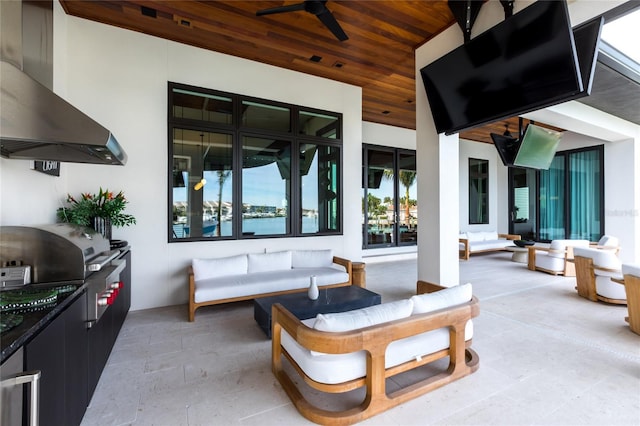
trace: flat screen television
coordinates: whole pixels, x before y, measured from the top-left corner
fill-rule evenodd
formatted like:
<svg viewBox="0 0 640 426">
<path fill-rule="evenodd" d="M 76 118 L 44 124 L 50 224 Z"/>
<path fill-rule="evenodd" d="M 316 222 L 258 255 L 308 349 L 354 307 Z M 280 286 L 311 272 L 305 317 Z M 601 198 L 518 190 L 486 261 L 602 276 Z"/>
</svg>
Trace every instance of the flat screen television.
<svg viewBox="0 0 640 426">
<path fill-rule="evenodd" d="M 505 166 L 513 166 L 513 161 L 514 161 L 520 145 L 519 139 L 509 136 L 492 133 L 489 133 L 492 139 L 502 161 Z"/>
<path fill-rule="evenodd" d="M 577 26 L 573 28 L 573 33 L 582 81 L 583 89 L 574 99 L 590 95 L 595 72 L 600 40 L 601 30 L 604 22 L 604 18 L 600 16 Z"/>
<path fill-rule="evenodd" d="M 583 92 L 583 87 L 572 30 L 565 1 L 547 1 L 539 0 L 421 69 L 421 74 L 434 120 L 437 132 L 450 134 L 566 101 Z"/>
<path fill-rule="evenodd" d="M 527 127 L 521 140 L 509 136 L 492 133 L 490 135 L 499 154 L 504 165 L 510 167 L 528 168 L 545 170 L 549 168 L 554 157 L 563 134 L 562 133 L 533 124 L 529 124 Z"/>
<path fill-rule="evenodd" d="M 532 124 L 529 124 L 520 143 L 517 153 L 513 161 L 513 166 L 518 167 L 545 170 L 549 168 L 557 150 L 558 145 L 562 137 L 563 133 Z"/>
</svg>

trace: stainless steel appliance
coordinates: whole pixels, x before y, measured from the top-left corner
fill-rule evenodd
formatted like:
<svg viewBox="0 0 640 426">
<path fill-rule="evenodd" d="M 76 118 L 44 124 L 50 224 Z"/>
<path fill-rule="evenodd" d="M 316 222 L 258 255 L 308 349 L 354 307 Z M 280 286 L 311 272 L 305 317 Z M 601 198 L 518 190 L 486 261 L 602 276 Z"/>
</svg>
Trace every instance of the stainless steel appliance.
<svg viewBox="0 0 640 426">
<path fill-rule="evenodd" d="M 53 4 L 52 0 L 26 1 L 15 0 L 11 1 L 0 1 L 0 16 L 2 20 L 0 27 L 0 114 L 0 155 L 8 158 L 122 165 L 127 162 L 127 155 L 111 132 L 52 91 L 53 75 Z"/>
<path fill-rule="evenodd" d="M 122 249 L 111 250 L 109 241 L 100 234 L 89 228 L 65 223 L 34 226 L 0 226 L 0 266 L 7 268 L 16 264 L 30 267 L 31 282 L 30 286 L 62 284 L 86 284 L 88 307 L 87 327 L 89 328 L 96 324 L 109 306 L 113 304 L 123 285 L 119 275 L 126 266 L 126 260 L 117 258 L 122 254 Z"/>
</svg>

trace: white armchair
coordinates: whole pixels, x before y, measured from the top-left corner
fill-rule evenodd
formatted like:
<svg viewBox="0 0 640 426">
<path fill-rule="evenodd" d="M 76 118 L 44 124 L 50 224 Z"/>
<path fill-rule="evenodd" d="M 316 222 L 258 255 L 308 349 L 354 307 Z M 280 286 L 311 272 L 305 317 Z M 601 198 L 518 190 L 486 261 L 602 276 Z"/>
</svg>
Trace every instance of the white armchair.
<svg viewBox="0 0 640 426">
<path fill-rule="evenodd" d="M 628 315 L 625 319 L 629 324 L 630 329 L 635 333 L 640 335 L 640 264 L 622 264 L 622 271 L 624 278 L 624 284 L 627 300 Z"/>
<path fill-rule="evenodd" d="M 610 235 L 603 235 L 600 239 L 596 244 L 591 244 L 590 247 L 595 248 L 607 250 L 611 250 L 618 253 L 620 248 L 619 246 L 619 242 L 618 238 Z"/>
<path fill-rule="evenodd" d="M 589 247 L 589 240 L 553 240 L 548 248 L 542 247 L 536 245 L 528 247 L 528 269 L 533 270 L 538 270 L 555 275 L 575 276 L 575 268 L 573 262 L 573 251 L 574 247 Z"/>
<path fill-rule="evenodd" d="M 615 251 L 590 248 L 584 248 L 576 247 L 574 251 L 576 271 L 576 276 L 577 290 L 579 295 L 593 301 L 601 301 L 616 304 L 627 304 L 627 298 L 624 286 L 619 283 L 611 280 L 614 278 L 620 280 L 622 279 L 621 262 L 617 256 Z"/>
</svg>

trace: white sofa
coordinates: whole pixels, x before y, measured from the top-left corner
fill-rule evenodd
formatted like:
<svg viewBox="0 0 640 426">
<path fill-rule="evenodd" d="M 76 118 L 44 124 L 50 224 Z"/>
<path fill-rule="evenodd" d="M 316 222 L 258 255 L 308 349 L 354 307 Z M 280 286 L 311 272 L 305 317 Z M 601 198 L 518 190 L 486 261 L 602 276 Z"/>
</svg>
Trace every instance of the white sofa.
<svg viewBox="0 0 640 426">
<path fill-rule="evenodd" d="M 419 294 L 407 299 L 341 313 L 323 314 L 309 320 L 299 320 L 278 303 L 273 307 L 272 371 L 300 413 L 309 420 L 322 424 L 349 424 L 358 422 L 476 371 L 479 365 L 478 356 L 470 347 L 473 333 L 472 318 L 480 314 L 478 300 L 473 297 L 471 284 L 445 288 L 420 281 L 417 290 L 425 289 L 431 293 Z M 367 387 L 365 400 L 354 407 L 341 407 L 342 411 L 325 408 L 326 401 L 319 407 L 302 395 L 298 388 L 302 381 L 321 392 L 340 393 L 361 387 Z M 449 366 L 442 366 L 432 375 L 406 387 L 391 391 L 386 390 L 387 378 L 445 357 L 449 357 Z M 296 368 L 291 369 L 284 366 L 285 358 Z M 291 378 L 295 371 L 303 380 Z"/>
<path fill-rule="evenodd" d="M 471 284 L 445 288 L 421 281 L 417 283 L 419 290 L 428 287 L 432 293 L 415 295 L 411 298 L 341 313 L 319 315 L 315 318 L 301 321 L 280 305 L 274 305 L 273 315 L 272 368 L 274 374 L 300 413 L 309 420 L 321 424 L 350 424 L 358 422 L 476 371 L 479 365 L 478 356 L 471 348 L 473 325 L 471 319 L 480 313 L 478 301 L 473 297 Z M 366 386 L 367 399 L 353 407 L 341 407 L 342 411 L 326 408 L 327 402 L 321 399 L 321 407 L 306 399 L 298 388 L 303 381 L 320 392 L 339 393 Z M 408 386 L 395 390 L 386 390 L 387 378 L 446 357 L 450 362 L 432 370 L 432 375 Z M 283 362 L 286 358 L 295 368 L 286 368 Z M 290 376 L 297 372 L 303 380 Z"/>
<path fill-rule="evenodd" d="M 259 297 L 302 291 L 308 289 L 311 276 L 315 276 L 318 287 L 334 287 L 354 284 L 364 287 L 364 278 L 362 273 L 358 274 L 360 278 L 354 281 L 352 261 L 333 256 L 331 249 L 325 250 L 292 250 L 268 253 L 244 254 L 222 258 L 194 259 L 188 272 L 189 284 L 189 321 L 194 321 L 196 309 L 203 306 L 253 299 Z"/>
<path fill-rule="evenodd" d="M 470 255 L 476 253 L 506 250 L 506 247 L 513 246 L 513 240 L 519 240 L 521 235 L 505 234 L 500 234 L 495 231 L 468 231 L 459 234 L 459 254 L 462 259 L 468 260 Z"/>
</svg>

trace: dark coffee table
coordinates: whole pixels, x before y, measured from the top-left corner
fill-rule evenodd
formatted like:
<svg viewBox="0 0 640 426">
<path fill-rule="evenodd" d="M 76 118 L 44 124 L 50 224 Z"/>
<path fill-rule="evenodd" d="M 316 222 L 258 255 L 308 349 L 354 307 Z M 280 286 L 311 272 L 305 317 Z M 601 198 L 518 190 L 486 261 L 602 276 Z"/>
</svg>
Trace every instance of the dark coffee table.
<svg viewBox="0 0 640 426">
<path fill-rule="evenodd" d="M 347 286 L 325 289 L 320 289 L 318 300 L 310 300 L 306 291 L 302 292 L 254 299 L 254 318 L 267 337 L 271 338 L 271 309 L 273 304 L 279 303 L 299 319 L 306 319 L 315 317 L 318 313 L 325 313 L 342 312 L 381 304 L 381 295 L 354 285 Z"/>
</svg>

